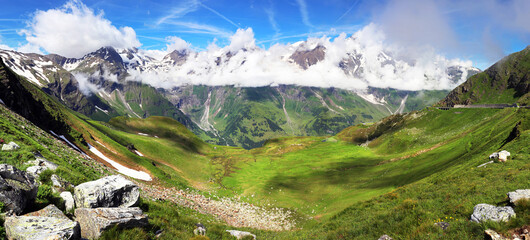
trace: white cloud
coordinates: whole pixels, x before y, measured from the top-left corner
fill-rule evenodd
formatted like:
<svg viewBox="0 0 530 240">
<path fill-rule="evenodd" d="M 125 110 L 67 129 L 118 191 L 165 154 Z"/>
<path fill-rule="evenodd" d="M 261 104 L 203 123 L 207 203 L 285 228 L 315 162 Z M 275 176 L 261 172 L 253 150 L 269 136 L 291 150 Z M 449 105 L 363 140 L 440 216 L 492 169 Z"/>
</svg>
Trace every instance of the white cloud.
<svg viewBox="0 0 530 240">
<path fill-rule="evenodd" d="M 102 89 L 95 84 L 91 83 L 89 79 L 90 77 L 89 75 L 82 73 L 73 73 L 74 76 L 77 81 L 79 86 L 79 90 L 86 96 L 89 96 L 93 94 L 94 93 L 96 93 Z"/>
<path fill-rule="evenodd" d="M 160 18 L 156 23 L 156 25 L 159 25 L 164 23 L 168 20 L 176 18 L 180 18 L 184 16 L 189 13 L 197 11 L 199 7 L 199 2 L 196 0 L 189 0 L 183 2 L 178 6 L 172 9 L 170 14 L 167 15 Z"/>
<path fill-rule="evenodd" d="M 238 29 L 235 34 L 231 37 L 230 38 L 230 44 L 228 48 L 229 51 L 234 53 L 244 48 L 248 50 L 256 47 L 255 42 L 254 34 L 252 28 L 248 28 L 246 29 Z"/>
<path fill-rule="evenodd" d="M 78 0 L 71 0 L 61 7 L 57 9 L 52 9 L 45 11 L 38 10 L 34 15 L 32 20 L 28 24 L 28 28 L 20 32 L 26 35 L 28 43 L 41 47 L 46 51 L 52 53 L 56 53 L 68 57 L 81 57 L 104 46 L 111 46 L 119 48 L 127 48 L 138 47 L 141 45 L 137 38 L 134 30 L 129 27 L 116 28 L 109 20 L 105 19 L 102 12 L 98 14 Z"/>
<path fill-rule="evenodd" d="M 428 46 L 433 47 L 439 50 L 445 50 L 449 48 L 454 48 L 459 44 L 455 33 L 450 24 L 449 15 L 443 13 L 444 7 L 439 5 L 444 1 L 426 0 L 390 0 L 388 4 L 380 11 L 376 15 L 376 23 L 380 25 L 390 41 L 393 41 L 402 47 L 406 47 L 414 54 L 416 49 Z"/>
<path fill-rule="evenodd" d="M 335 87 L 345 89 L 364 89 L 369 86 L 385 88 L 387 87 L 410 90 L 431 89 L 449 89 L 464 81 L 463 79 L 456 83 L 452 82 L 445 69 L 450 66 L 471 67 L 471 62 L 447 59 L 439 55 L 434 51 L 425 51 L 423 55 L 419 55 L 412 59 L 402 60 L 396 59 L 394 64 L 382 64 L 381 58 L 384 54 L 399 56 L 400 49 L 386 43 L 386 36 L 377 24 L 370 24 L 350 37 L 344 33 L 333 39 L 328 37 L 314 38 L 308 38 L 304 44 L 277 44 L 267 49 L 260 48 L 255 46 L 254 34 L 251 28 L 238 30 L 231 38 L 231 42 L 228 46 L 220 47 L 214 41 L 206 50 L 190 54 L 187 61 L 183 65 L 166 68 L 138 69 L 129 71 L 128 81 L 140 81 L 156 87 L 169 88 L 185 85 L 207 85 L 214 86 L 231 85 L 245 87 L 292 85 L 323 87 Z M 305 70 L 301 68 L 295 63 L 289 62 L 289 58 L 296 50 L 310 50 L 319 45 L 324 46 L 326 54 L 323 60 Z M 345 73 L 338 65 L 343 59 L 347 57 L 347 53 L 362 53 L 361 64 L 364 73 L 357 77 Z M 244 47 L 248 51 L 238 51 Z"/>
<path fill-rule="evenodd" d="M 27 53 L 32 53 L 43 54 L 40 48 L 40 47 L 30 43 L 26 43 L 28 44 L 20 45 L 17 49 L 18 52 Z"/>
<path fill-rule="evenodd" d="M 276 20 L 275 19 L 275 11 L 274 13 L 272 2 L 270 2 L 270 8 L 265 8 L 264 10 L 268 17 L 268 20 L 271 26 L 275 33 L 274 38 L 278 37 L 280 34 L 280 29 Z"/>
<path fill-rule="evenodd" d="M 310 23 L 309 15 L 307 8 L 307 5 L 305 1 L 306 0 L 296 0 L 299 6 L 299 10 L 301 14 L 303 23 L 307 26 L 310 27 L 314 26 Z"/>
<path fill-rule="evenodd" d="M 175 36 L 169 36 L 171 37 L 167 37 L 166 40 L 168 43 L 166 48 L 166 52 L 171 52 L 175 50 L 180 51 L 186 51 L 190 50 L 191 44 L 180 38 Z"/>
<path fill-rule="evenodd" d="M 211 8 L 199 1 L 199 5 L 208 10 L 216 15 L 220 17 L 234 26 L 239 28 L 240 26 L 222 14 L 215 10 Z"/>
<path fill-rule="evenodd" d="M 213 26 L 210 25 L 191 22 L 175 21 L 166 21 L 167 24 L 183 27 L 187 28 L 187 30 L 175 30 L 175 32 L 186 33 L 195 33 L 208 34 L 224 38 L 229 38 L 232 34 L 232 32 Z"/>
</svg>

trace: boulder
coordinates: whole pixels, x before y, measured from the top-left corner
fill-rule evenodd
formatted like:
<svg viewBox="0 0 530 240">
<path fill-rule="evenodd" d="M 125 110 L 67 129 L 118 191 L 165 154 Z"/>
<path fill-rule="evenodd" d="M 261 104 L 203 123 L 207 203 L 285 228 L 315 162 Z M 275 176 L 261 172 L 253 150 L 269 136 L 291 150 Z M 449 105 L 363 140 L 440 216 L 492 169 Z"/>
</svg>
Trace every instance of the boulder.
<svg viewBox="0 0 530 240">
<path fill-rule="evenodd" d="M 492 205 L 486 204 L 479 204 L 474 207 L 473 215 L 472 213 L 471 217 L 471 221 L 479 223 L 485 221 L 493 221 L 497 222 L 502 221 L 507 221 L 511 218 L 517 216 L 512 208 L 508 206 L 504 207 L 497 207 Z"/>
<path fill-rule="evenodd" d="M 21 147 L 14 142 L 9 142 L 11 143 L 5 144 L 2 146 L 2 151 L 11 151 L 16 150 L 20 148 Z"/>
<path fill-rule="evenodd" d="M 61 192 L 68 188 L 74 188 L 75 186 L 67 181 L 63 179 L 55 174 L 53 174 L 50 178 L 51 181 L 53 186 L 53 190 L 59 192 Z"/>
<path fill-rule="evenodd" d="M 233 236 L 237 238 L 235 239 L 242 239 L 248 236 L 254 237 L 252 238 L 255 240 L 257 236 L 249 232 L 234 230 L 226 230 L 226 232 L 228 232 Z"/>
<path fill-rule="evenodd" d="M 119 228 L 126 228 L 143 227 L 148 224 L 148 219 L 146 215 L 144 215 L 141 209 L 137 207 L 130 208 L 77 208 L 75 211 L 75 216 L 81 227 L 82 238 L 95 239 L 100 237 L 103 231 L 116 226 Z"/>
<path fill-rule="evenodd" d="M 24 216 L 43 217 L 52 217 L 65 219 L 69 220 L 69 218 L 59 209 L 55 206 L 56 205 L 51 204 L 46 207 L 38 211 L 30 213 L 23 215 Z"/>
<path fill-rule="evenodd" d="M 498 153 L 498 157 L 499 161 L 504 162 L 506 162 L 508 157 L 510 156 L 510 152 L 506 151 L 507 150 L 503 150 Z"/>
<path fill-rule="evenodd" d="M 501 235 L 495 231 L 490 229 L 486 229 L 488 230 L 485 230 L 485 239 L 494 240 L 508 240 L 508 238 L 506 238 Z"/>
<path fill-rule="evenodd" d="M 58 165 L 54 163 L 49 161 L 46 159 L 42 157 L 36 157 L 36 159 L 31 161 L 27 161 L 29 162 L 25 163 L 34 166 L 38 166 L 42 167 L 46 169 L 51 169 L 49 170 L 55 171 L 58 167 Z"/>
<path fill-rule="evenodd" d="M 36 197 L 38 189 L 35 179 L 33 176 L 10 165 L 4 164 L 0 164 L 0 202 L 3 202 L 8 212 L 13 212 L 16 214 L 20 214 L 25 208 L 27 204 L 33 201 Z"/>
<path fill-rule="evenodd" d="M 386 235 L 382 235 L 378 240 L 393 240 L 391 237 L 385 234 Z"/>
<path fill-rule="evenodd" d="M 136 206 L 139 202 L 139 187 L 132 182 L 120 175 L 113 175 L 94 181 L 83 183 L 74 188 L 74 198 L 76 207 L 81 208 L 115 207 L 129 207 Z"/>
<path fill-rule="evenodd" d="M 66 211 L 70 211 L 74 209 L 75 202 L 73 196 L 70 192 L 66 191 L 60 194 L 60 197 L 64 200 L 65 204 L 65 209 Z"/>
<path fill-rule="evenodd" d="M 510 156 L 510 152 L 506 151 L 507 150 L 503 150 L 499 152 L 496 152 L 492 153 L 489 157 L 490 159 L 497 160 L 501 162 L 506 162 L 508 157 Z"/>
<path fill-rule="evenodd" d="M 515 205 L 517 204 L 517 201 L 525 199 L 528 200 L 530 200 L 530 189 L 521 189 L 519 190 L 515 190 L 517 191 L 507 193 L 507 195 L 511 203 Z"/>
<path fill-rule="evenodd" d="M 38 178 L 40 174 L 46 170 L 47 170 L 47 168 L 42 166 L 31 166 L 26 169 L 26 172 L 30 174 L 36 178 Z"/>
<path fill-rule="evenodd" d="M 80 239 L 80 227 L 78 223 L 67 218 L 58 208 L 53 205 L 50 205 L 45 208 L 36 212 L 30 213 L 23 216 L 18 216 L 6 217 L 4 225 L 5 227 L 7 239 L 19 240 L 28 239 Z"/>
<path fill-rule="evenodd" d="M 58 168 L 58 165 L 54 163 L 49 161 L 42 157 L 36 157 L 36 159 L 25 163 L 27 165 L 32 165 L 26 169 L 26 173 L 27 172 L 31 174 L 37 178 L 41 173 L 48 169 L 54 171 Z"/>
</svg>

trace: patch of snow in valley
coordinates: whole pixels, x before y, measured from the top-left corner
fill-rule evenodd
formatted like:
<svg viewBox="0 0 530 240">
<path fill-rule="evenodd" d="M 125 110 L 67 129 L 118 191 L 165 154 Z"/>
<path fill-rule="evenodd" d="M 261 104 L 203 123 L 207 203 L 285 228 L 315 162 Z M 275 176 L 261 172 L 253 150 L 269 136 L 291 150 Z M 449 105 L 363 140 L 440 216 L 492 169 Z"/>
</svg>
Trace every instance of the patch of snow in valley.
<svg viewBox="0 0 530 240">
<path fill-rule="evenodd" d="M 67 139 L 63 136 L 65 135 L 58 135 L 52 131 L 50 131 L 52 135 L 53 135 L 63 140 L 64 141 L 73 148 L 78 151 L 82 153 L 83 153 L 77 146 L 72 143 Z"/>
<path fill-rule="evenodd" d="M 407 95 L 402 99 L 401 103 L 399 107 L 394 113 L 395 114 L 397 113 L 402 114 L 404 110 L 406 101 L 408 97 L 408 95 Z"/>
<path fill-rule="evenodd" d="M 141 171 L 134 170 L 126 167 L 114 161 L 107 157 L 97 149 L 89 144 L 88 143 L 89 150 L 97 156 L 103 160 L 107 162 L 113 166 L 118 172 L 130 177 L 141 180 L 148 181 L 152 181 L 151 177 L 148 173 Z"/>
<path fill-rule="evenodd" d="M 145 136 L 150 136 L 148 134 L 142 133 L 137 133 L 138 135 Z"/>
<path fill-rule="evenodd" d="M 101 109 L 100 107 L 96 106 L 95 107 L 96 109 L 101 111 L 108 115 L 108 110 Z"/>
<path fill-rule="evenodd" d="M 135 153 L 139 156 L 143 157 L 144 155 L 140 152 L 136 150 L 135 149 Z"/>
<path fill-rule="evenodd" d="M 357 95 L 367 101 L 373 104 L 380 105 L 385 105 L 383 104 L 387 102 L 383 99 L 385 98 L 381 99 L 376 98 L 373 94 L 367 94 L 360 92 L 356 92 Z"/>
</svg>

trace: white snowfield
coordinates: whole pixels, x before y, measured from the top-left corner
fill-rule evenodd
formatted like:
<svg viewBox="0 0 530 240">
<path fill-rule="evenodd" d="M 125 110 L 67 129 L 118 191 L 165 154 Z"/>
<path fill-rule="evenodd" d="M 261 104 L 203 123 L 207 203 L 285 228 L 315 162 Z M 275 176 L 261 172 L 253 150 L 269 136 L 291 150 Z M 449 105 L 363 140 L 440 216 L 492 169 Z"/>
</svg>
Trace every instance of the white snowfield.
<svg viewBox="0 0 530 240">
<path fill-rule="evenodd" d="M 89 150 L 97 156 L 99 157 L 113 166 L 118 172 L 130 177 L 141 180 L 148 181 L 152 181 L 151 177 L 148 173 L 141 171 L 134 170 L 126 167 L 114 161 L 107 157 L 97 149 L 91 145 L 89 144 L 88 143 Z"/>
</svg>

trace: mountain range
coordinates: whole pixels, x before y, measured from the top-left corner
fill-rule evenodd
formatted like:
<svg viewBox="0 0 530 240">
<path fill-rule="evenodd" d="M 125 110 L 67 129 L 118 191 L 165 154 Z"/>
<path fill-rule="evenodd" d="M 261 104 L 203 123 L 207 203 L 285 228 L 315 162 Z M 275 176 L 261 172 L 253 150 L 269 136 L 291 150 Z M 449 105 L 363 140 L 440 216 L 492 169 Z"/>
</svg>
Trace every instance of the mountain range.
<svg viewBox="0 0 530 240">
<path fill-rule="evenodd" d="M 144 118 L 151 116 L 167 116 L 179 121 L 205 141 L 212 143 L 250 148 L 258 147 L 268 139 L 284 136 L 332 135 L 353 124 L 376 121 L 391 114 L 417 110 L 441 100 L 449 90 L 422 90 L 412 91 L 371 87 L 352 89 L 293 85 L 276 83 L 273 78 L 267 86 L 220 85 L 215 80 L 234 72 L 249 71 L 246 67 L 252 60 L 250 53 L 260 50 L 249 48 L 234 49 L 228 48 L 219 49 L 214 57 L 188 50 L 176 50 L 159 59 L 153 57 L 146 51 L 135 49 L 117 49 L 110 47 L 104 47 L 79 59 L 63 57 L 55 54 L 44 55 L 28 54 L 0 49 L 0 56 L 8 67 L 34 84 L 73 110 L 97 120 L 107 121 L 114 117 L 121 116 Z M 382 51 L 374 57 L 363 54 L 362 49 L 356 49 L 346 53 L 345 57 L 335 64 L 332 71 L 339 71 L 347 78 L 362 81 L 368 71 L 374 75 L 373 60 L 384 69 L 393 68 L 396 73 L 412 65 L 406 61 L 393 58 L 391 53 Z M 312 70 L 329 61 L 331 53 L 324 45 L 308 42 L 300 42 L 289 46 L 289 50 L 282 55 L 278 62 L 298 72 L 310 74 Z M 458 65 L 443 66 L 448 67 L 443 71 L 453 84 L 462 83 L 467 77 L 481 71 L 475 68 Z M 213 79 L 211 83 L 198 81 L 193 79 Z M 425 81 L 433 80 L 425 72 Z M 177 80 L 183 84 L 175 84 Z"/>
</svg>

